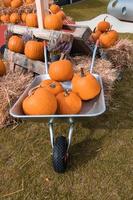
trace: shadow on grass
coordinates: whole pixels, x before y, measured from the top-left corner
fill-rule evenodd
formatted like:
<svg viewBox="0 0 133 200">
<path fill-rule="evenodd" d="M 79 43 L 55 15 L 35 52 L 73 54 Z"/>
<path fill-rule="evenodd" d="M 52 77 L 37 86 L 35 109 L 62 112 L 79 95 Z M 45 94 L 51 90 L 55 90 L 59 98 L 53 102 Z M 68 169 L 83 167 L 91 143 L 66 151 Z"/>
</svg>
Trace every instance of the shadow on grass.
<svg viewBox="0 0 133 200">
<path fill-rule="evenodd" d="M 69 169 L 70 171 L 74 171 L 75 169 L 84 165 L 95 158 L 99 152 L 102 148 L 102 145 L 106 136 L 107 135 L 104 135 L 97 139 L 92 138 L 91 140 L 90 135 L 93 135 L 94 130 L 92 129 L 90 134 L 80 142 L 75 144 L 71 146 L 70 151 L 70 164 Z"/>
</svg>

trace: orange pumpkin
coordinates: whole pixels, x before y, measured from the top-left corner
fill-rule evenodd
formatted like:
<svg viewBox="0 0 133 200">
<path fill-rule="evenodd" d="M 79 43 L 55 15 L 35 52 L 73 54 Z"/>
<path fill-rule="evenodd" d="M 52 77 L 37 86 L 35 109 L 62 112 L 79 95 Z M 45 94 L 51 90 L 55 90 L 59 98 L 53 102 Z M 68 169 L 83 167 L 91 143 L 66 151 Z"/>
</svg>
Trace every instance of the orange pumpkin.
<svg viewBox="0 0 133 200">
<path fill-rule="evenodd" d="M 17 13 L 12 13 L 10 16 L 10 22 L 15 24 L 20 22 L 21 19 L 19 14 Z"/>
<path fill-rule="evenodd" d="M 95 42 L 97 41 L 102 33 L 101 31 L 94 29 L 94 30 L 91 35 L 90 37 L 90 41 L 91 40 Z"/>
<path fill-rule="evenodd" d="M 55 30 L 61 30 L 63 25 L 63 21 L 61 17 L 60 17 L 55 14 L 48 14 L 50 15 L 46 15 L 44 18 L 44 25 L 46 29 Z"/>
<path fill-rule="evenodd" d="M 0 76 L 2 76 L 6 74 L 6 68 L 4 63 L 1 59 L 0 62 Z"/>
<path fill-rule="evenodd" d="M 26 0 L 26 4 L 31 4 L 35 2 L 35 0 Z"/>
<path fill-rule="evenodd" d="M 12 36 L 11 36 L 8 42 L 8 48 L 12 51 L 18 53 L 23 53 L 24 49 L 24 43 L 22 39 L 22 38 L 19 37 L 15 35 L 14 35 Z"/>
<path fill-rule="evenodd" d="M 76 74 L 75 74 L 72 80 L 72 91 L 78 94 L 81 99 L 84 100 L 89 100 L 95 98 L 100 92 L 101 88 L 99 83 L 95 77 L 90 73 L 87 73 L 85 74 L 82 67 L 81 72 L 82 73 Z"/>
<path fill-rule="evenodd" d="M 23 110 L 26 115 L 50 115 L 55 114 L 55 113 L 57 109 L 57 101 L 54 95 L 47 90 L 45 90 L 42 88 L 38 88 L 31 94 L 25 98 L 22 104 L 22 106 Z"/>
<path fill-rule="evenodd" d="M 21 18 L 22 22 L 26 22 L 26 19 L 27 13 L 23 12 L 21 15 Z"/>
<path fill-rule="evenodd" d="M 50 7 L 50 12 L 51 10 L 52 14 L 55 14 L 59 12 L 60 11 L 60 7 L 58 5 L 54 4 L 53 3 Z"/>
<path fill-rule="evenodd" d="M 10 16 L 7 14 L 3 15 L 0 17 L 0 18 L 3 23 L 9 23 L 10 21 Z"/>
<path fill-rule="evenodd" d="M 17 8 L 23 5 L 23 1 L 21 0 L 12 0 L 11 3 L 11 7 L 13 8 Z"/>
<path fill-rule="evenodd" d="M 25 48 L 24 52 L 27 57 L 33 60 L 44 60 L 44 46 L 43 42 L 33 41 L 29 41 L 25 44 Z"/>
<path fill-rule="evenodd" d="M 68 60 L 65 59 L 63 60 L 56 61 L 51 63 L 49 67 L 49 72 L 50 78 L 56 81 L 68 81 L 72 79 L 73 75 L 73 67 L 72 63 Z"/>
<path fill-rule="evenodd" d="M 73 92 L 71 91 L 67 91 L 59 93 L 56 97 L 58 106 L 57 108 L 57 112 L 60 114 L 76 114 L 80 112 L 82 106 L 82 102 L 79 96 Z"/>
<path fill-rule="evenodd" d="M 118 33 L 115 31 L 108 31 L 110 32 L 106 32 L 101 35 L 99 39 L 100 45 L 104 48 L 109 48 L 114 45 L 117 40 L 118 40 Z"/>
<path fill-rule="evenodd" d="M 59 93 L 64 91 L 64 90 L 61 84 L 60 83 L 50 79 L 46 80 L 43 80 L 40 84 L 40 86 L 44 88 L 45 89 L 46 89 L 53 94 L 56 95 Z"/>
<path fill-rule="evenodd" d="M 28 15 L 27 13 L 26 20 L 26 26 L 31 27 L 38 27 L 37 15 L 33 13 L 29 13 Z"/>
<path fill-rule="evenodd" d="M 107 17 L 105 17 L 104 21 L 99 22 L 97 26 L 97 29 L 102 32 L 105 32 L 109 30 L 110 28 L 110 23 L 106 21 L 105 22 L 106 18 Z"/>
<path fill-rule="evenodd" d="M 11 5 L 11 1 L 13 0 L 3 0 L 4 6 L 6 7 L 10 7 Z"/>
<path fill-rule="evenodd" d="M 56 15 L 59 16 L 63 21 L 66 17 L 65 13 L 61 10 L 59 12 L 58 11 Z"/>
</svg>

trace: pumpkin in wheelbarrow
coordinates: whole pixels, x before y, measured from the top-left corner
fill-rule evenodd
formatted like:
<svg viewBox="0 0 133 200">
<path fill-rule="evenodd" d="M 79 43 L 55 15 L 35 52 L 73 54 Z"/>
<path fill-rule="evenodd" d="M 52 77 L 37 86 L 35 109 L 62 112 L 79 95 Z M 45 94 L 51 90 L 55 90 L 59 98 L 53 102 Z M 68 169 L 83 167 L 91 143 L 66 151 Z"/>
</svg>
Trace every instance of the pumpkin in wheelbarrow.
<svg viewBox="0 0 133 200">
<path fill-rule="evenodd" d="M 30 91 L 28 95 L 24 100 L 22 104 L 22 106 L 23 110 L 26 115 L 51 115 L 55 113 L 57 109 L 57 101 L 54 95 L 47 90 L 43 90 L 45 89 L 40 87 L 38 89 L 34 88 Z"/>
<path fill-rule="evenodd" d="M 99 94 L 101 89 L 100 84 L 94 76 L 90 73 L 89 72 L 85 73 L 84 72 L 83 68 L 81 68 L 81 72 L 79 74 L 75 74 L 72 80 L 72 91 L 78 94 L 81 99 L 84 100 L 90 100 L 94 98 Z"/>
<path fill-rule="evenodd" d="M 73 75 L 73 66 L 71 62 L 69 60 L 65 59 L 63 60 L 56 61 L 51 63 L 49 67 L 49 74 L 50 78 L 56 81 L 68 81 L 72 79 Z"/>
<path fill-rule="evenodd" d="M 63 87 L 62 87 L 61 83 L 58 82 L 50 79 L 46 80 L 44 80 L 40 83 L 40 87 L 41 87 L 48 90 L 50 92 L 56 96 L 57 94 L 64 91 Z"/>
</svg>

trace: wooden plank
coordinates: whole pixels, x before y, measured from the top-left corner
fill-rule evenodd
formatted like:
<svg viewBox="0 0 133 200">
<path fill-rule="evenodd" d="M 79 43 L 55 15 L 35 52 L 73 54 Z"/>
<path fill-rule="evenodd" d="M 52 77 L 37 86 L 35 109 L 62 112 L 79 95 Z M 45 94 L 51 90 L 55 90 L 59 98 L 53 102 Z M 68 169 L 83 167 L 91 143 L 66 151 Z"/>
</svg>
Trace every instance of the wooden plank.
<svg viewBox="0 0 133 200">
<path fill-rule="evenodd" d="M 8 49 L 5 49 L 4 55 L 4 59 L 8 61 L 9 62 L 19 65 L 19 66 L 29 70 L 30 71 L 31 71 L 38 74 L 43 74 L 45 73 L 44 62 L 32 60 L 27 58 L 26 56 L 22 54 L 16 53 L 13 52 Z"/>
</svg>

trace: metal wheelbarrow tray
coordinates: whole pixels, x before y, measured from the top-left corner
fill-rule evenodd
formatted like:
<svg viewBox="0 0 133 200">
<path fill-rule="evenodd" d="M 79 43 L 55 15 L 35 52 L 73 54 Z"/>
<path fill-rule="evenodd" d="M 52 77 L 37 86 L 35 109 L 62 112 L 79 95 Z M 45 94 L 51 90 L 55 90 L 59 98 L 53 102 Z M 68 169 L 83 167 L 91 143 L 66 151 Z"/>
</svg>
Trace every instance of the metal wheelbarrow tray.
<svg viewBox="0 0 133 200">
<path fill-rule="evenodd" d="M 68 152 L 71 141 L 73 131 L 74 127 L 74 121 L 81 118 L 97 116 L 103 113 L 106 109 L 104 95 L 103 86 L 101 77 L 97 74 L 93 74 L 95 77 L 99 82 L 101 86 L 101 91 L 99 95 L 94 99 L 89 101 L 83 102 L 83 106 L 81 111 L 79 114 L 73 115 L 56 115 L 58 114 L 52 115 L 24 115 L 23 111 L 22 110 L 22 102 L 28 94 L 29 90 L 38 85 L 42 80 L 49 79 L 49 75 L 47 74 L 45 75 L 40 75 L 35 78 L 31 84 L 20 97 L 11 109 L 10 113 L 13 117 L 28 120 L 36 120 L 36 121 L 40 120 L 47 121 L 48 123 L 52 148 L 52 157 L 53 167 L 56 172 L 61 173 L 65 172 L 67 167 L 67 163 L 69 155 Z M 55 140 L 53 127 L 54 123 L 54 119 L 68 119 L 67 122 L 69 123 L 68 140 L 67 138 L 63 136 L 58 136 Z M 62 82 L 63 87 L 69 89 L 71 88 L 71 83 L 69 82 Z"/>
</svg>

